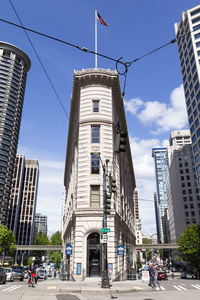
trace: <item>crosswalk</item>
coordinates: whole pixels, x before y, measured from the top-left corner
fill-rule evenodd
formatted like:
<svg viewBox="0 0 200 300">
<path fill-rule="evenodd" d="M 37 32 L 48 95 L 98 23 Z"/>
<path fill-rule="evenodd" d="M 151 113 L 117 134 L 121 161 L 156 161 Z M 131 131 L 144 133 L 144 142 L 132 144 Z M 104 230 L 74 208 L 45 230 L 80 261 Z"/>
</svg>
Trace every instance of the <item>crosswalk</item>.
<svg viewBox="0 0 200 300">
<path fill-rule="evenodd" d="M 187 286 L 187 287 L 180 284 L 181 285 L 172 285 L 172 287 L 178 291 L 184 291 L 193 289 L 197 289 L 200 290 L 200 284 L 191 284 Z M 159 288 L 163 291 L 171 289 L 172 288 L 168 286 L 168 287 L 159 286 L 161 287 Z"/>
<path fill-rule="evenodd" d="M 11 286 L 2 289 L 2 285 L 1 288 L 0 292 L 11 292 L 16 290 L 22 287 L 22 285 L 9 285 Z M 3 287 L 5 287 L 4 285 Z"/>
</svg>

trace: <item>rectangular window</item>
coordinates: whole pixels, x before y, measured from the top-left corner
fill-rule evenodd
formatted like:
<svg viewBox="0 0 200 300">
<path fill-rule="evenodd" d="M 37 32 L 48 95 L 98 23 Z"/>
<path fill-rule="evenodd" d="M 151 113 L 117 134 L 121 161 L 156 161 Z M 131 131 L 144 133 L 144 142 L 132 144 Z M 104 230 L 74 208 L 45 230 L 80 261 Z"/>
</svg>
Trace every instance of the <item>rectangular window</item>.
<svg viewBox="0 0 200 300">
<path fill-rule="evenodd" d="M 196 31 L 200 29 L 200 24 L 198 25 L 197 25 L 193 27 L 193 31 Z"/>
<path fill-rule="evenodd" d="M 191 11 L 191 16 L 193 16 L 199 13 L 200 13 L 200 9 L 198 9 L 196 10 L 192 12 Z"/>
<path fill-rule="evenodd" d="M 99 174 L 99 167 L 100 159 L 98 154 L 96 154 L 92 153 L 91 156 L 91 174 Z"/>
<path fill-rule="evenodd" d="M 90 188 L 90 207 L 100 207 L 100 186 L 98 185 L 91 185 Z"/>
<path fill-rule="evenodd" d="M 194 35 L 195 39 L 199 39 L 200 37 L 200 33 L 198 33 Z"/>
<path fill-rule="evenodd" d="M 100 126 L 98 125 L 92 125 L 91 128 L 91 136 L 92 134 L 91 142 L 94 143 L 100 143 Z"/>
<path fill-rule="evenodd" d="M 194 24 L 200 21 L 200 17 L 198 17 L 192 20 L 192 24 Z"/>
<path fill-rule="evenodd" d="M 93 100 L 93 112 L 99 112 L 99 100 Z"/>
</svg>

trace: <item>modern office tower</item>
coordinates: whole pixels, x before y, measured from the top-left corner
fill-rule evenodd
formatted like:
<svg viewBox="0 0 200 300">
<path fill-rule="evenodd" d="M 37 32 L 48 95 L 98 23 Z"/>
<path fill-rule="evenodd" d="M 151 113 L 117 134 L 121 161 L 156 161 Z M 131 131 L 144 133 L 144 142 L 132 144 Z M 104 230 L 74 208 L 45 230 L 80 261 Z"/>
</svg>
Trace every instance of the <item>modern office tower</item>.
<svg viewBox="0 0 200 300">
<path fill-rule="evenodd" d="M 163 243 L 164 241 L 162 222 L 162 216 L 164 216 L 165 208 L 167 208 L 167 204 L 166 183 L 166 173 L 168 166 L 167 148 L 163 147 L 165 148 L 153 148 L 152 151 L 152 156 L 154 159 L 155 172 L 156 182 L 156 195 L 154 194 L 155 213 L 156 217 L 156 224 L 158 243 Z"/>
<path fill-rule="evenodd" d="M 190 9 L 185 12 L 182 12 L 181 21 L 175 24 L 175 31 L 177 40 L 182 76 L 188 117 L 193 149 L 195 166 L 197 174 L 198 183 L 200 183 L 200 4 Z"/>
<path fill-rule="evenodd" d="M 136 225 L 135 223 L 136 231 L 135 229 L 136 242 L 137 246 L 139 244 L 142 244 L 142 226 L 141 221 L 139 217 L 139 213 L 138 196 L 138 192 L 136 189 L 133 193 L 134 206 L 135 210 L 135 219 Z"/>
<path fill-rule="evenodd" d="M 4 42 L 0 42 L 0 225 L 8 225 L 8 210 L 11 188 L 15 159 L 17 148 L 21 119 L 24 97 L 26 81 L 26 77 L 31 65 L 29 58 L 22 50 L 13 45 Z"/>
<path fill-rule="evenodd" d="M 109 270 L 113 279 L 120 278 L 133 264 L 135 260 L 135 218 L 133 196 L 133 192 L 135 188 L 135 179 L 129 142 L 127 133 L 126 152 L 117 153 L 114 148 L 118 136 L 117 129 L 127 132 L 127 128 L 123 100 L 121 93 L 118 72 L 104 69 L 87 69 L 74 72 L 73 89 L 71 103 L 64 181 L 66 191 L 63 221 L 63 237 L 64 243 L 71 254 L 67 255 L 67 269 L 77 281 L 86 277 L 101 276 L 102 266 L 102 241 L 106 242 L 107 236 L 108 262 Z M 103 169 L 114 177 L 116 181 L 116 193 L 112 193 L 111 204 L 111 213 L 107 217 L 107 227 L 111 231 L 106 235 L 101 235 L 103 216 Z M 107 182 L 105 187 L 108 191 L 108 176 L 106 177 Z M 106 162 L 109 167 L 107 171 Z"/>
<path fill-rule="evenodd" d="M 40 213 L 36 213 L 35 218 L 35 235 L 38 234 L 43 234 L 47 235 L 47 216 L 43 215 Z"/>
<path fill-rule="evenodd" d="M 26 245 L 33 244 L 34 238 L 35 219 L 35 215 L 37 199 L 37 194 L 39 174 L 39 166 L 37 160 L 27 159 L 22 155 L 17 155 L 15 163 L 14 174 L 12 182 L 12 190 L 10 199 L 9 212 L 9 229 L 13 230 L 18 245 Z"/>
<path fill-rule="evenodd" d="M 190 134 L 189 130 L 180 130 L 171 132 L 170 139 L 170 145 L 168 148 L 168 157 L 169 165 L 167 179 L 167 196 L 168 200 L 169 220 L 170 231 L 171 241 L 173 242 L 177 240 L 182 232 L 185 230 L 188 225 L 195 224 L 200 224 L 200 199 L 195 170 L 194 165 L 194 160 L 191 141 Z"/>
</svg>

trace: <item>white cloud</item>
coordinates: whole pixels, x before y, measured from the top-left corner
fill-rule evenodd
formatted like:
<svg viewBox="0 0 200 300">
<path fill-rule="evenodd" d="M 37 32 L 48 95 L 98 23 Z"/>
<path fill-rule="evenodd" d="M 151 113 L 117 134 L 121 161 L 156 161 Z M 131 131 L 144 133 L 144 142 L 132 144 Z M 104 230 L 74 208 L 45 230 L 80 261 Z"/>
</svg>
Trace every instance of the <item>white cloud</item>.
<svg viewBox="0 0 200 300">
<path fill-rule="evenodd" d="M 141 123 L 148 126 L 155 126 L 155 130 L 152 130 L 152 133 L 157 134 L 173 130 L 182 129 L 187 125 L 187 117 L 183 87 L 183 85 L 179 86 L 181 87 L 176 88 L 171 92 L 170 97 L 170 104 L 163 103 L 158 101 L 148 101 L 146 102 L 138 98 L 131 99 L 130 101 L 125 101 L 125 105 L 126 111 L 128 111 L 138 118 Z"/>
<path fill-rule="evenodd" d="M 134 169 L 136 181 L 136 188 L 138 191 L 139 205 L 140 213 L 140 217 L 142 221 L 143 232 L 149 234 L 156 233 L 155 217 L 153 197 L 153 192 L 154 194 L 156 188 L 155 179 L 154 164 L 152 156 L 152 147 L 162 147 L 168 145 L 168 141 L 164 139 L 161 143 L 158 139 L 148 139 L 130 138 L 130 144 L 132 153 Z"/>
</svg>

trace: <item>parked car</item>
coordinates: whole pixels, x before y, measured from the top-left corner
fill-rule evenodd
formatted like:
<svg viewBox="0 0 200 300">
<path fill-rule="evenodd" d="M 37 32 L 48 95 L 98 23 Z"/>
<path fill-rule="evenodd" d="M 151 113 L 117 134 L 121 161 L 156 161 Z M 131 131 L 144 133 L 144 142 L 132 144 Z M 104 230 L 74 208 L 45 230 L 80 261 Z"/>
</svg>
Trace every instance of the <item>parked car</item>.
<svg viewBox="0 0 200 300">
<path fill-rule="evenodd" d="M 20 266 L 12 266 L 14 280 L 17 279 L 21 281 L 25 280 L 24 279 L 24 272 L 22 267 Z"/>
<path fill-rule="evenodd" d="M 166 272 L 162 271 L 160 271 L 159 273 L 158 271 L 157 278 L 159 280 L 167 280 L 168 278 Z"/>
<path fill-rule="evenodd" d="M 2 267 L 0 267 L 0 283 L 1 281 L 4 285 L 6 282 L 7 274 L 4 268 Z"/>
<path fill-rule="evenodd" d="M 14 281 L 14 276 L 12 268 L 5 268 L 5 270 L 7 274 L 7 281 Z"/>
<path fill-rule="evenodd" d="M 39 269 L 37 273 L 37 278 L 40 279 L 47 280 L 47 274 L 46 270 L 42 269 Z"/>
</svg>

